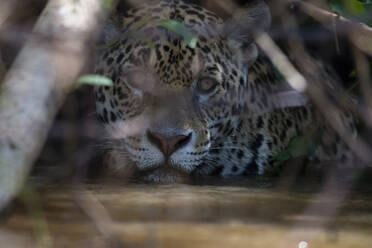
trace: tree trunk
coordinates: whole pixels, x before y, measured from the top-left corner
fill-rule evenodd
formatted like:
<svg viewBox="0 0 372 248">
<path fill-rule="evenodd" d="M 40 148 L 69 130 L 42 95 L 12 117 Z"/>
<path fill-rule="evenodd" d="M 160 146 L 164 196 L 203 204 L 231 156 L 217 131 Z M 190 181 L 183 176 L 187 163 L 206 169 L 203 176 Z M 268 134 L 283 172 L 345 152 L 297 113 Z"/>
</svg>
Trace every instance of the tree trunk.
<svg viewBox="0 0 372 248">
<path fill-rule="evenodd" d="M 5 77 L 0 89 L 0 210 L 4 207 L 19 191 L 34 162 L 37 158 L 46 138 L 54 117 L 67 94 L 75 83 L 75 79 L 81 70 L 88 50 L 87 44 L 95 44 L 91 40 L 100 20 L 104 15 L 100 0 L 50 0 L 36 24 L 33 34 L 20 53 L 11 69 Z"/>
</svg>

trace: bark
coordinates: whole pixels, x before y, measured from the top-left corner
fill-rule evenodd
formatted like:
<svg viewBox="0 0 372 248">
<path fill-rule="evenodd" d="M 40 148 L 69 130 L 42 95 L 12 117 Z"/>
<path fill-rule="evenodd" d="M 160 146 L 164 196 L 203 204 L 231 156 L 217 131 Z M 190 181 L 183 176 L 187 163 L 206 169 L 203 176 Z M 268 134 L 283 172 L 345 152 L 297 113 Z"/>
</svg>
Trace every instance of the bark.
<svg viewBox="0 0 372 248">
<path fill-rule="evenodd" d="M 362 23 L 357 23 L 349 20 L 335 13 L 330 12 L 317 7 L 311 4 L 298 0 L 283 0 L 291 5 L 295 8 L 300 10 L 306 14 L 310 16 L 321 23 L 326 27 L 332 30 L 335 28 L 339 31 L 347 33 L 354 44 L 359 49 L 364 52 L 371 56 L 372 56 L 372 28 Z"/>
<path fill-rule="evenodd" d="M 17 194 L 26 178 L 43 145 L 54 117 L 66 95 L 74 85 L 75 80 L 82 68 L 88 50 L 87 41 L 92 44 L 91 40 L 93 33 L 102 17 L 104 11 L 99 0 L 50 0 L 39 19 L 34 30 L 37 35 L 32 36 L 21 51 L 14 64 L 5 77 L 0 89 L 0 210 Z"/>
</svg>

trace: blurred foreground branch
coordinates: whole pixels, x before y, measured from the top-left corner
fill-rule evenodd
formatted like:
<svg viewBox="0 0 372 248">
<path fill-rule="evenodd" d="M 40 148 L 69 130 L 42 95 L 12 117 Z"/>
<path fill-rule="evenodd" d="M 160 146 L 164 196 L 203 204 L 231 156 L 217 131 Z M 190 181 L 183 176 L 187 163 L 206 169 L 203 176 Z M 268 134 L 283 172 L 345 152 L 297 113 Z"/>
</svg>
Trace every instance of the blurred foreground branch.
<svg viewBox="0 0 372 248">
<path fill-rule="evenodd" d="M 305 91 L 307 87 L 305 78 L 299 73 L 297 71 L 294 66 L 290 63 L 289 59 L 285 55 L 285 54 L 280 51 L 280 49 L 269 36 L 269 35 L 263 32 L 257 32 L 254 36 L 256 43 L 266 54 L 282 74 L 285 78 L 292 88 L 298 91 Z"/>
<path fill-rule="evenodd" d="M 84 189 L 81 189 L 81 192 L 85 192 L 82 194 L 76 194 L 75 198 L 77 203 L 85 213 L 94 222 L 95 226 L 100 233 L 104 239 L 108 247 L 113 247 L 118 248 L 125 247 L 120 240 L 115 229 L 115 223 L 110 216 L 109 212 L 107 210 L 92 193 Z"/>
<path fill-rule="evenodd" d="M 0 51 L 0 82 L 1 82 L 5 75 L 6 71 L 6 67 L 3 61 L 2 62 L 2 58 L 1 49 Z"/>
<path fill-rule="evenodd" d="M 35 27 L 35 33 L 43 33 L 51 37 L 47 42 L 41 42 L 36 38 L 31 38 L 22 50 L 6 76 L 0 90 L 0 210 L 17 194 L 40 151 L 46 138 L 48 130 L 59 107 L 74 84 L 76 77 L 81 70 L 88 50 L 87 41 L 91 44 L 92 35 L 98 24 L 99 19 L 103 17 L 103 9 L 99 0 L 86 0 L 82 1 L 70 0 L 50 0 L 47 6 L 44 10 Z M 73 52 L 68 53 L 62 52 L 66 48 Z"/>
<path fill-rule="evenodd" d="M 10 14 L 14 7 L 16 3 L 16 1 L 8 0 L 4 0 L 1 2 L 0 15 L 0 28 L 6 19 Z"/>
<path fill-rule="evenodd" d="M 333 30 L 334 26 L 333 23 L 336 23 L 338 29 L 340 29 L 344 32 L 347 33 L 354 44 L 357 47 L 362 51 L 372 56 L 372 29 L 366 25 L 362 23 L 356 23 L 336 14 L 317 7 L 311 4 L 304 2 L 300 0 L 284 0 L 294 8 L 298 9 L 310 16 L 321 23 L 326 27 Z"/>
<path fill-rule="evenodd" d="M 257 43 L 260 44 L 260 48 L 270 57 L 275 65 L 286 78 L 288 80 L 293 80 L 292 85 L 301 85 L 300 89 L 306 88 L 314 103 L 327 121 L 360 160 L 370 166 L 372 159 L 370 153 L 371 149 L 368 144 L 359 138 L 354 137 L 354 135 L 347 130 L 338 117 L 339 110 L 337 108 L 328 98 L 325 91 L 319 84 L 323 81 L 317 77 L 321 75 L 312 59 L 308 56 L 299 42 L 293 42 L 291 47 L 294 52 L 294 59 L 305 74 L 300 74 L 285 56 L 275 44 L 273 40 L 266 33 L 256 33 L 255 38 Z"/>
</svg>

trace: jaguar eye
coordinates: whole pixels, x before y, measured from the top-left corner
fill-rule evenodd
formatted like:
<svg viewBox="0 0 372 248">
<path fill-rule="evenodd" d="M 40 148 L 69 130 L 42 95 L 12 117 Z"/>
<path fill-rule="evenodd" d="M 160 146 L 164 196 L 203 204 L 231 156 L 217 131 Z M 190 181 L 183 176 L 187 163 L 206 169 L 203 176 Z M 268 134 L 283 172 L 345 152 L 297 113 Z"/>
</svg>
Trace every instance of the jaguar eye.
<svg viewBox="0 0 372 248">
<path fill-rule="evenodd" d="M 218 84 L 218 83 L 215 79 L 207 77 L 205 77 L 200 79 L 199 79 L 197 83 L 197 90 L 198 90 L 200 94 L 208 94 L 213 92 L 216 88 Z"/>
</svg>

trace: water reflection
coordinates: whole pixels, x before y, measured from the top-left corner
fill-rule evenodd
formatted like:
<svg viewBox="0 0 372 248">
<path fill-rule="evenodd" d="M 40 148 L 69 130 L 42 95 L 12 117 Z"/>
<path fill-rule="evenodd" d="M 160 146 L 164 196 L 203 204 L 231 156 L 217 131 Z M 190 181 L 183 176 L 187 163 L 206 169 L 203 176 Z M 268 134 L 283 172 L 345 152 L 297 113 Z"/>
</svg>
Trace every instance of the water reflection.
<svg viewBox="0 0 372 248">
<path fill-rule="evenodd" d="M 239 180 L 208 180 L 196 181 L 191 184 L 177 184 L 165 185 L 143 184 L 136 182 L 125 183 L 113 180 L 85 184 L 77 187 L 70 185 L 43 185 L 38 192 L 54 247 L 92 247 L 112 247 L 113 239 L 121 247 L 297 247 L 301 241 L 306 241 L 310 247 L 370 247 L 372 226 L 372 186 L 369 182 L 371 177 L 361 178 L 356 182 L 343 177 L 333 177 L 333 182 L 328 178 L 316 176 L 295 178 L 271 177 L 250 177 Z M 5 231 L 35 240 L 32 215 L 16 207 L 4 225 Z M 283 180 L 292 184 L 283 185 Z"/>
</svg>

